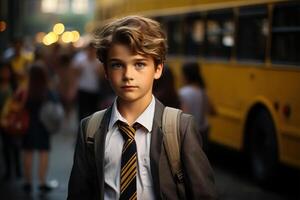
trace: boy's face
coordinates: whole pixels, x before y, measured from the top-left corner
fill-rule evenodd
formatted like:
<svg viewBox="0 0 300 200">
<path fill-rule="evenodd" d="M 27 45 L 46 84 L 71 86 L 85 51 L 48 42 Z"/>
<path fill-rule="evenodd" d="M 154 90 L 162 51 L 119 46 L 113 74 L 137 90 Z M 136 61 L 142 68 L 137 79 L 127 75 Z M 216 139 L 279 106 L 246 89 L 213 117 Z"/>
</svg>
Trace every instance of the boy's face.
<svg viewBox="0 0 300 200">
<path fill-rule="evenodd" d="M 152 88 L 154 79 L 159 79 L 162 73 L 163 65 L 161 64 L 155 67 L 154 60 L 152 57 L 145 56 L 137 54 L 133 54 L 128 48 L 127 46 L 119 44 L 115 44 L 109 49 L 107 65 L 105 69 L 106 78 L 110 81 L 112 87 L 119 98 L 124 101 L 129 102 L 134 102 L 140 100 L 144 101 L 145 103 L 151 100 L 152 94 Z"/>
</svg>

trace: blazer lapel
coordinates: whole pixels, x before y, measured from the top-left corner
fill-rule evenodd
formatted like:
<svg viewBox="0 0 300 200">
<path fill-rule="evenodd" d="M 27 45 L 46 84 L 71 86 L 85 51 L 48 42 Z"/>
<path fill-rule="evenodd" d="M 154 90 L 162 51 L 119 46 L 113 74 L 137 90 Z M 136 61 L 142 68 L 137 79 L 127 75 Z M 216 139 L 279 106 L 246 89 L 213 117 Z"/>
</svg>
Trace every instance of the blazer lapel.
<svg viewBox="0 0 300 200">
<path fill-rule="evenodd" d="M 99 192 L 101 196 L 100 199 L 104 199 L 104 159 L 105 145 L 105 141 L 109 124 L 111 114 L 112 110 L 112 106 L 106 110 L 101 123 L 100 126 L 95 135 L 95 157 L 97 170 L 98 180 L 100 188 L 99 187 L 100 191 Z"/>
<path fill-rule="evenodd" d="M 150 155 L 150 161 L 151 171 L 153 182 L 154 190 L 156 198 L 157 199 L 161 199 L 160 189 L 159 172 L 159 161 L 161 153 L 163 141 L 162 122 L 162 114 L 165 106 L 156 99 L 155 111 L 151 136 Z"/>
<path fill-rule="evenodd" d="M 150 155 L 150 163 L 154 189 L 156 199 L 161 199 L 160 189 L 159 172 L 159 161 L 161 153 L 163 141 L 162 122 L 161 124 L 162 118 L 162 114 L 164 109 L 164 105 L 156 99 L 156 103 L 154 116 L 151 136 Z M 95 135 L 95 157 L 97 170 L 98 180 L 100 188 L 99 192 L 101 195 L 100 199 L 103 200 L 104 198 L 104 161 L 105 145 L 105 141 L 109 124 L 110 119 L 112 110 L 112 107 L 109 107 L 105 113 L 102 121 L 100 126 Z"/>
</svg>

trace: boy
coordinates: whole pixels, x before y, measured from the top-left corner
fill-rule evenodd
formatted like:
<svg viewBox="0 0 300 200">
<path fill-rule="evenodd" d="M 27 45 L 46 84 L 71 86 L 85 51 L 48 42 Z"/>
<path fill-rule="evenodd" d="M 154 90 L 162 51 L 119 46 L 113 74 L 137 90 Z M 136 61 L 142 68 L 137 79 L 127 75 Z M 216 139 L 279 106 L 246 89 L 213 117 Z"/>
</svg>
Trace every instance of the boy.
<svg viewBox="0 0 300 200">
<path fill-rule="evenodd" d="M 166 53 L 166 40 L 158 22 L 147 18 L 136 16 L 129 16 L 111 22 L 104 26 L 96 35 L 96 45 L 98 58 L 103 63 L 106 76 L 117 96 L 112 106 L 107 109 L 101 122 L 100 127 L 95 134 L 93 144 L 86 142 L 86 125 L 89 118 L 82 120 L 74 158 L 74 163 L 69 183 L 68 200 L 95 199 L 169 199 L 174 200 L 180 198 L 176 189 L 176 180 L 172 175 L 167 156 L 163 143 L 162 118 L 164 107 L 152 94 L 153 81 L 161 76 Z M 208 161 L 201 148 L 193 118 L 189 115 L 183 114 L 180 121 L 181 145 L 181 159 L 184 177 L 186 199 L 216 199 L 214 182 L 212 171 Z"/>
</svg>

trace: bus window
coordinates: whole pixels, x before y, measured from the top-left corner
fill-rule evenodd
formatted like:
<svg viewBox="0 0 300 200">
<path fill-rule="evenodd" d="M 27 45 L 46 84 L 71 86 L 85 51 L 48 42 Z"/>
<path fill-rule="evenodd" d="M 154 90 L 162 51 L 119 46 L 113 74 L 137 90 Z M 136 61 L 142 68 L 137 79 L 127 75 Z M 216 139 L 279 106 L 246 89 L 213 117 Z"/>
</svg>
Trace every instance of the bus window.
<svg viewBox="0 0 300 200">
<path fill-rule="evenodd" d="M 206 31 L 206 49 L 205 55 L 209 58 L 214 58 L 229 59 L 231 55 L 231 51 L 234 44 L 234 26 L 233 13 L 231 12 L 214 12 L 216 13 L 212 13 L 208 14 L 207 18 Z"/>
<path fill-rule="evenodd" d="M 264 62 L 265 59 L 266 45 L 268 30 L 267 11 L 267 7 L 254 7 L 250 8 L 241 8 L 238 22 L 237 39 L 237 58 L 241 60 L 252 60 L 257 61 Z"/>
<path fill-rule="evenodd" d="M 163 30 L 167 37 L 167 22 L 164 18 L 160 17 L 156 17 L 156 18 L 153 19 L 157 21 L 160 23 L 160 24 Z"/>
<path fill-rule="evenodd" d="M 180 53 L 181 53 L 182 37 L 182 24 L 179 18 L 171 19 L 166 22 L 166 26 L 168 45 L 168 53 L 172 55 L 176 55 Z"/>
<path fill-rule="evenodd" d="M 203 51 L 205 28 L 204 20 L 199 16 L 194 16 L 192 17 L 187 17 L 184 22 L 184 51 L 185 55 L 192 56 L 202 55 Z"/>
<path fill-rule="evenodd" d="M 158 16 L 157 17 L 153 17 L 152 19 L 160 23 L 163 28 L 164 24 L 163 26 L 164 21 L 163 23 L 163 18 Z"/>
<path fill-rule="evenodd" d="M 272 40 L 271 56 L 272 62 L 276 63 L 295 64 L 300 64 L 300 55 L 299 57 L 300 48 L 300 3 L 292 3 L 288 4 L 283 4 L 274 6 L 273 15 Z"/>
</svg>

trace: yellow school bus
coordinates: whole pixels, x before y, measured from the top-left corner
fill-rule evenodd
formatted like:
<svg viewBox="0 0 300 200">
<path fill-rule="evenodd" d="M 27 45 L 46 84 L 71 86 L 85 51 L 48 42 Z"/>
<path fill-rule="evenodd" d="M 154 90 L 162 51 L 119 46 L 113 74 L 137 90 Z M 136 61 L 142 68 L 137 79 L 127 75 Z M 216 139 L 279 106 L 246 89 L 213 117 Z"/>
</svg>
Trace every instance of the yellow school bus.
<svg viewBox="0 0 300 200">
<path fill-rule="evenodd" d="M 181 86 L 181 72 L 180 68 L 184 62 L 189 61 L 199 62 L 207 87 L 208 93 L 217 110 L 218 115 L 210 119 L 211 127 L 209 138 L 210 140 L 237 150 L 246 152 L 249 156 L 252 170 L 257 180 L 263 181 L 272 177 L 278 162 L 300 168 L 300 1 L 260 0 L 132 0 L 97 0 L 96 23 L 101 23 L 108 19 L 131 14 L 138 14 L 151 17 L 162 23 L 168 37 L 169 53 L 167 63 L 175 73 L 177 87 Z"/>
</svg>

